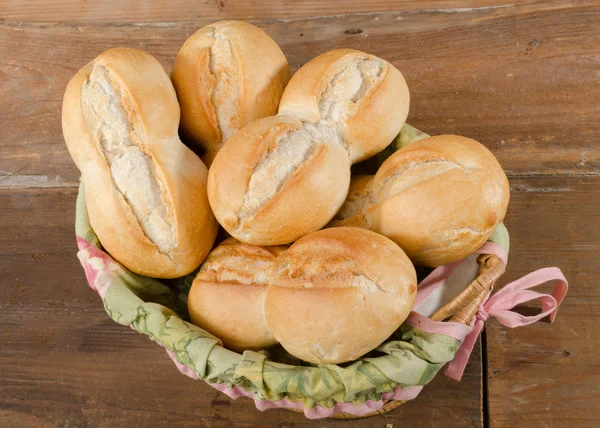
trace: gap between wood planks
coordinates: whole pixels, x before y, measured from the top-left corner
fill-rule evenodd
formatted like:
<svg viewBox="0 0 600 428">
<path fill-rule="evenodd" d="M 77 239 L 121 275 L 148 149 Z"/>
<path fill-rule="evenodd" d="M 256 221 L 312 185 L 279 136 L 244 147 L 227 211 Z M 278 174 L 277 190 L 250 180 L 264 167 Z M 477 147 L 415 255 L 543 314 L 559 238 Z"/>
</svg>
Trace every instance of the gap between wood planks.
<svg viewBox="0 0 600 428">
<path fill-rule="evenodd" d="M 265 24 L 292 23 L 315 20 L 338 19 L 361 17 L 373 17 L 394 15 L 439 14 L 471 14 L 493 12 L 499 12 L 505 9 L 510 9 L 525 13 L 566 9 L 572 8 L 573 4 L 566 4 L 560 0 L 547 2 L 528 4 L 511 3 L 496 5 L 473 7 L 438 8 L 370 11 L 336 14 L 305 16 L 290 18 L 279 18 L 275 17 L 263 19 L 259 18 L 230 17 L 226 14 L 219 17 L 207 17 L 193 20 L 175 21 L 160 21 L 134 22 L 109 20 L 105 21 L 48 21 L 4 19 L 0 16 L 0 25 L 7 27 L 33 27 L 37 28 L 62 27 L 99 26 L 122 27 L 130 26 L 147 27 L 163 27 L 187 25 L 195 25 L 201 22 L 213 22 L 222 19 L 242 19 L 248 22 Z M 597 5 L 594 1 L 582 1 L 577 4 L 578 8 Z"/>
<path fill-rule="evenodd" d="M 482 408 L 481 410 L 482 420 L 481 420 L 483 428 L 490 428 L 490 407 L 489 403 L 488 368 L 488 360 L 487 355 L 488 351 L 487 344 L 487 335 L 485 327 L 481 334 L 481 375 L 482 389 L 481 402 Z"/>
<path fill-rule="evenodd" d="M 118 22 L 132 24 L 128 19 L 136 20 L 144 25 L 167 22 L 187 22 L 190 17 L 215 21 L 222 19 L 252 19 L 262 16 L 267 16 L 262 22 L 291 22 L 330 17 L 343 18 L 355 16 L 374 16 L 391 12 L 464 14 L 493 11 L 500 12 L 505 9 L 531 10 L 552 9 L 570 6 L 560 1 L 546 1 L 542 3 L 524 4 L 497 1 L 487 2 L 401 2 L 344 2 L 343 9 L 348 13 L 338 13 L 341 6 L 337 6 L 335 2 L 308 2 L 298 5 L 279 1 L 270 8 L 259 2 L 258 5 L 246 2 L 242 4 L 228 4 L 223 0 L 213 3 L 207 2 L 191 6 L 176 1 L 166 10 L 161 10 L 160 5 L 149 5 L 141 9 L 128 5 L 123 5 L 107 10 L 83 3 L 73 4 L 67 0 L 63 2 L 61 10 L 52 10 L 43 12 L 45 0 L 31 5 L 21 4 L 20 10 L 5 8 L 0 11 L 0 17 L 9 22 L 33 22 L 38 21 L 51 22 L 57 18 L 64 22 L 84 23 L 91 15 L 101 22 Z M 594 4 L 588 1 L 580 3 Z"/>
<path fill-rule="evenodd" d="M 20 171 L 18 170 L 10 174 L 0 177 L 0 190 L 21 190 L 25 189 L 38 190 L 44 189 L 79 188 L 79 182 L 66 181 L 61 182 L 59 176 L 52 178 L 45 175 L 21 176 L 13 176 Z M 569 177 L 577 178 L 578 177 L 600 177 L 600 171 L 589 171 L 591 172 L 575 173 L 564 172 L 558 173 L 534 172 L 515 173 L 507 172 L 508 179 L 515 178 L 540 178 L 545 177 L 550 178 L 554 177 L 558 178 Z M 526 187 L 521 185 L 519 186 L 511 187 L 511 191 L 516 193 L 533 192 L 564 192 L 572 190 L 568 188 L 546 188 Z M 10 177 L 14 177 L 15 183 L 9 181 Z M 8 181 L 8 186 L 4 183 Z"/>
</svg>

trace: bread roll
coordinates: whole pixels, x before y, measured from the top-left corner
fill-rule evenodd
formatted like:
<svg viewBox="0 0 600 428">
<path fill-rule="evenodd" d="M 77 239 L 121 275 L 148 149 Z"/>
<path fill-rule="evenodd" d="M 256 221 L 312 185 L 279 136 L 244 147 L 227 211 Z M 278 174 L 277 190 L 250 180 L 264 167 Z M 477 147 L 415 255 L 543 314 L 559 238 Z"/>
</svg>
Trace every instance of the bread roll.
<svg viewBox="0 0 600 428">
<path fill-rule="evenodd" d="M 211 252 L 202 266 L 192 285 L 188 297 L 188 309 L 193 323 L 220 338 L 227 348 L 237 351 L 263 349 L 277 343 L 267 326 L 264 314 L 264 303 L 267 287 L 272 275 L 276 255 L 283 251 L 286 247 L 259 247 L 241 243 L 229 237 Z"/>
<path fill-rule="evenodd" d="M 350 162 L 346 151 L 335 129 L 325 124 L 303 122 L 292 116 L 278 115 L 259 120 L 241 130 L 228 141 L 216 157 L 210 169 L 208 179 L 208 195 L 211 206 L 219 223 L 234 237 L 243 242 L 258 245 L 276 245 L 289 243 L 310 232 L 320 229 L 331 220 L 344 201 L 350 181 Z"/>
<path fill-rule="evenodd" d="M 347 143 L 352 164 L 365 159 L 384 149 L 398 134 L 407 117 L 409 108 L 409 91 L 403 76 L 393 65 L 382 59 L 359 51 L 348 49 L 337 49 L 323 53 L 306 64 L 297 71 L 284 91 L 279 108 L 279 113 L 292 115 L 311 122 L 324 121 L 336 127 L 342 137 Z"/>
<path fill-rule="evenodd" d="M 207 171 L 202 161 L 178 139 L 179 109 L 174 89 L 167 75 L 161 66 L 151 55 L 139 50 L 128 48 L 116 48 L 106 51 L 78 72 L 69 83 L 64 96 L 62 116 L 63 133 L 69 151 L 82 175 L 91 225 L 105 248 L 113 257 L 135 273 L 153 277 L 168 278 L 182 276 L 194 270 L 207 255 L 214 241 L 218 227 L 209 207 L 206 192 Z"/>
<path fill-rule="evenodd" d="M 260 118 L 276 114 L 281 95 L 290 78 L 290 71 L 286 58 L 276 43 L 260 29 L 250 24 L 240 21 L 222 21 L 211 24 L 200 29 L 187 40 L 176 57 L 173 68 L 172 78 L 181 106 L 182 119 L 181 124 L 182 129 L 193 142 L 205 150 L 204 161 L 210 166 L 214 157 L 222 145 L 241 128 Z"/>
<path fill-rule="evenodd" d="M 277 258 L 273 285 L 268 289 L 265 304 L 266 320 L 273 335 L 289 353 L 303 360 L 313 363 L 340 363 L 357 359 L 382 343 L 397 329 L 410 313 L 416 297 L 417 283 L 415 269 L 403 251 L 389 239 L 367 230 L 356 228 L 331 228 L 312 233 L 299 240 Z"/>
<path fill-rule="evenodd" d="M 445 135 L 428 138 L 413 143 L 390 156 L 381 166 L 372 180 L 361 176 L 354 179 L 347 201 L 331 225 L 336 226 L 350 225 L 364 227 L 387 236 L 399 245 L 415 263 L 431 266 L 443 265 L 462 259 L 471 254 L 485 242 L 505 216 L 509 200 L 509 184 L 504 171 L 492 153 L 480 143 L 469 138 L 451 135 Z"/>
</svg>

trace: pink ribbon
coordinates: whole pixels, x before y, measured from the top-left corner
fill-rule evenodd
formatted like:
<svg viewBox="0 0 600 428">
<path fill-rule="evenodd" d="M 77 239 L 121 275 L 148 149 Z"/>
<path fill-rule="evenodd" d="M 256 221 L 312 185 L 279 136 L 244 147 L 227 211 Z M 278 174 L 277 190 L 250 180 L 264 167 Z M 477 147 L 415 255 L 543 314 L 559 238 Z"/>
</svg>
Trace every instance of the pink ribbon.
<svg viewBox="0 0 600 428">
<path fill-rule="evenodd" d="M 531 324 L 549 315 L 550 323 L 554 321 L 558 309 L 567 292 L 568 283 L 559 268 L 553 267 L 537 270 L 505 286 L 482 305 L 475 319 L 472 330 L 467 334 L 454 359 L 449 364 L 445 372 L 447 376 L 456 380 L 460 380 L 478 336 L 482 332 L 485 322 L 490 316 L 495 318 L 505 327 L 513 328 Z M 531 301 L 539 298 L 543 308 L 540 313 L 534 316 L 525 316 L 510 310 L 518 304 Z M 529 289 L 552 280 L 557 280 L 552 295 L 536 292 Z"/>
</svg>

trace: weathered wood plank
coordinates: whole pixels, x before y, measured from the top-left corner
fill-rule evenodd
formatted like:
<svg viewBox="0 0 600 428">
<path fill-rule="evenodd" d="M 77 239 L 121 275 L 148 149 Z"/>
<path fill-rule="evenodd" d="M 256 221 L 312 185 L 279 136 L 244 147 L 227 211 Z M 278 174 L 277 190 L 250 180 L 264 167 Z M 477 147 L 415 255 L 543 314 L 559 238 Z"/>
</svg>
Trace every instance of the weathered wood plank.
<svg viewBox="0 0 600 428">
<path fill-rule="evenodd" d="M 519 6 L 509 6 L 498 9 L 475 9 L 460 13 L 433 11 L 400 12 L 280 21 L 257 21 L 282 47 L 294 70 L 320 52 L 337 47 L 351 47 L 373 53 L 391 61 L 405 74 L 413 95 L 409 122 L 432 134 L 455 133 L 477 138 L 492 150 L 510 175 L 600 175 L 600 149 L 596 141 L 600 132 L 600 80 L 598 76 L 598 60 L 600 53 L 599 8 L 578 5 L 569 7 L 538 5 L 532 10 Z M 9 107 L 0 112 L 0 187 L 76 187 L 79 175 L 68 154 L 62 139 L 60 113 L 63 91 L 69 79 L 79 68 L 109 47 L 123 45 L 145 49 L 157 57 L 168 71 L 182 42 L 208 19 L 191 23 L 135 25 L 121 24 L 94 24 L 90 25 L 7 23 L 0 28 L 0 97 L 11 101 Z"/>
<path fill-rule="evenodd" d="M 74 22 L 176 22 L 209 19 L 213 20 L 232 19 L 288 19 L 359 13 L 368 13 L 405 10 L 419 10 L 440 9 L 447 13 L 462 13 L 477 9 L 485 10 L 502 8 L 508 6 L 504 0 L 488 0 L 466 1 L 462 0 L 442 1 L 373 0 L 368 1 L 356 0 L 335 1 L 312 0 L 298 2 L 293 0 L 260 1 L 254 0 L 249 1 L 221 0 L 204 1 L 172 0 L 167 2 L 160 0 L 147 0 L 143 2 L 117 2 L 106 8 L 106 2 L 92 2 L 73 0 L 54 1 L 50 0 L 7 0 L 0 9 L 0 19 L 16 21 L 34 21 L 47 22 L 51 21 Z"/>
<path fill-rule="evenodd" d="M 239 426 L 256 427 L 309 426 L 304 415 L 282 410 L 259 413 L 249 399 L 233 401 L 200 381 L 194 381 L 180 374 L 162 349 L 142 335 L 112 322 L 104 312 L 100 299 L 87 285 L 82 269 L 75 255 L 74 216 L 76 189 L 0 189 L 0 308 L 2 320 L 0 331 L 0 426 L 186 426 L 195 425 L 221 427 Z M 384 427 L 387 419 L 391 423 L 416 425 L 433 422 L 449 427 L 481 426 L 481 353 L 478 345 L 461 384 L 439 376 L 418 399 L 387 415 L 364 420 L 348 421 L 327 420 L 314 422 L 310 426 L 335 427 Z"/>
<path fill-rule="evenodd" d="M 560 266 L 570 284 L 569 292 L 560 308 L 554 325 L 542 322 L 516 329 L 507 329 L 491 319 L 487 325 L 487 348 L 490 426 L 497 427 L 527 426 L 600 427 L 600 372 L 598 323 L 600 311 L 600 289 L 598 279 L 600 275 L 600 178 L 551 177 L 553 178 L 511 179 L 512 198 L 506 223 L 511 235 L 511 253 L 508 272 L 500 283 L 505 284 L 537 269 L 550 266 Z M 539 304 L 525 304 L 526 308 L 539 308 Z M 540 288 L 545 292 L 550 292 L 552 288 L 548 285 Z"/>
</svg>

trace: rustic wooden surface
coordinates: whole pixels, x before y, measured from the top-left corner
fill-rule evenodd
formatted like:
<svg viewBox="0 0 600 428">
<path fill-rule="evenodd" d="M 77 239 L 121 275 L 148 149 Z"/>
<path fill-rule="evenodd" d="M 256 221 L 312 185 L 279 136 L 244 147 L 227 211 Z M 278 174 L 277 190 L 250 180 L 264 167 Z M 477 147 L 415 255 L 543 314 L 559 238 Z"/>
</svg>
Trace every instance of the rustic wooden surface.
<svg viewBox="0 0 600 428">
<path fill-rule="evenodd" d="M 113 3 L 72 0 L 0 1 L 0 298 L 0 426 L 25 426 L 374 426 L 517 426 L 527 421 L 537 426 L 600 427 L 600 335 L 596 326 L 600 309 L 600 143 L 600 3 L 592 1 L 564 2 L 438 1 L 275 1 L 271 2 L 220 0 L 214 2 L 158 1 Z M 458 133 L 478 139 L 495 153 L 510 177 L 512 197 L 506 222 L 512 237 L 511 258 L 503 284 L 540 267 L 559 265 L 572 285 L 554 324 L 540 323 L 510 331 L 490 319 L 482 348 L 477 347 L 461 384 L 440 376 L 416 399 L 385 416 L 353 421 L 306 421 L 301 414 L 283 411 L 258 412 L 247 398 L 233 401 L 204 384 L 180 375 L 161 349 L 142 336 L 107 319 L 97 296 L 88 288 L 75 255 L 74 210 L 78 174 L 62 140 L 60 118 L 62 94 L 70 76 L 109 46 L 124 45 L 142 48 L 155 55 L 168 71 L 182 42 L 199 27 L 217 19 L 248 19 L 265 30 L 281 45 L 294 70 L 316 54 L 335 47 L 351 47 L 379 55 L 394 63 L 406 75 L 412 98 L 409 122 L 433 134 Z"/>
<path fill-rule="evenodd" d="M 584 427 L 600 427 L 600 359 L 598 355 L 600 335 L 597 325 L 600 312 L 600 257 L 600 176 L 586 176 L 532 177 L 512 180 L 513 197 L 510 205 L 507 226 L 511 232 L 511 259 L 504 283 L 522 276 L 535 269 L 550 266 L 560 266 L 570 283 L 569 293 L 561 307 L 554 324 L 538 323 L 517 329 L 505 329 L 496 322 L 488 323 L 486 352 L 489 392 L 489 414 L 492 427 L 539 426 Z M 552 289 L 545 286 L 547 293 Z"/>
</svg>

